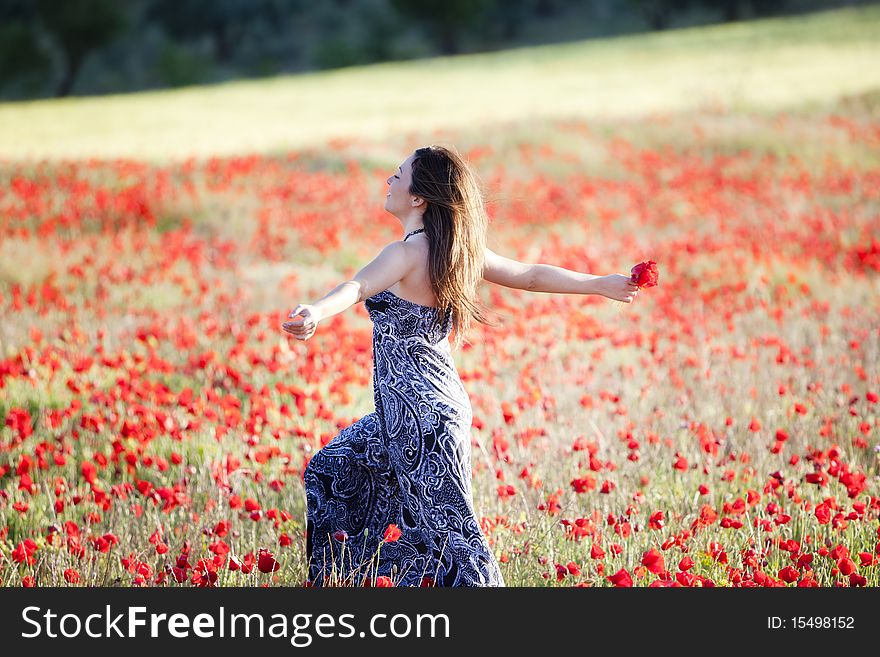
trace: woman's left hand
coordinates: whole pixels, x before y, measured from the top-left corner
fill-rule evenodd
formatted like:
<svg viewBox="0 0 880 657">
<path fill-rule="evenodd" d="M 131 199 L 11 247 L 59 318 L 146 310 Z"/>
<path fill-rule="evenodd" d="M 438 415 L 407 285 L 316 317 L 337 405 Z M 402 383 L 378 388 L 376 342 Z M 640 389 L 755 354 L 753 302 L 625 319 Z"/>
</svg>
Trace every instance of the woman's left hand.
<svg viewBox="0 0 880 657">
<path fill-rule="evenodd" d="M 284 322 L 282 326 L 284 331 L 301 340 L 307 340 L 313 335 L 322 316 L 320 309 L 313 305 L 305 304 L 300 304 L 289 314 L 288 319 L 293 321 Z"/>
<path fill-rule="evenodd" d="M 595 282 L 598 293 L 610 299 L 627 303 L 632 303 L 637 295 L 639 290 L 638 284 L 633 281 L 631 277 L 623 274 L 616 273 L 605 276 L 600 276 Z"/>
</svg>

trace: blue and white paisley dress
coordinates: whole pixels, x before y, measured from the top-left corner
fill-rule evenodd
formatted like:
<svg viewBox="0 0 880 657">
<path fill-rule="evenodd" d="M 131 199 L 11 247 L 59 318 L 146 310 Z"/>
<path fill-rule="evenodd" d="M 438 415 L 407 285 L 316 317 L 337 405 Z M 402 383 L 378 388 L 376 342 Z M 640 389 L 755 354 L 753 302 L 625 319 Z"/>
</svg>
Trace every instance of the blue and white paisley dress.
<svg viewBox="0 0 880 657">
<path fill-rule="evenodd" d="M 306 532 L 310 585 L 322 586 L 331 573 L 357 586 L 378 575 L 390 576 L 397 586 L 505 586 L 500 569 L 475 516 L 471 486 L 471 404 L 452 360 L 448 338 L 452 326 L 451 315 L 436 308 L 416 304 L 385 290 L 364 301 L 373 326 L 374 371 L 373 376 L 375 410 L 346 428 L 311 458 L 303 476 L 307 496 Z M 396 524 L 403 533 L 398 541 L 379 544 L 389 524 Z"/>
</svg>

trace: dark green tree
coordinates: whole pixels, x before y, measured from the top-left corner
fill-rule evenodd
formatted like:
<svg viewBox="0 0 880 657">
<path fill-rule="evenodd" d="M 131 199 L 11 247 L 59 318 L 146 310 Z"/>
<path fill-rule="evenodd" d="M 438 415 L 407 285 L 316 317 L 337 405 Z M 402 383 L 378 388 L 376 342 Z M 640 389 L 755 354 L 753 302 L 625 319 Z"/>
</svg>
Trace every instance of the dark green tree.
<svg viewBox="0 0 880 657">
<path fill-rule="evenodd" d="M 36 91 L 37 87 L 43 86 L 51 71 L 51 61 L 39 41 L 37 34 L 36 14 L 33 9 L 33 4 L 28 0 L 0 0 L 0 83 L 24 83 Z"/>
<path fill-rule="evenodd" d="M 487 4 L 479 18 L 479 22 L 484 38 L 493 39 L 499 44 L 503 44 L 518 37 L 523 26 L 535 15 L 549 17 L 559 10 L 550 3 L 542 2 L 536 5 L 534 0 L 494 0 Z"/>
<path fill-rule="evenodd" d="M 537 0 L 535 6 L 535 12 L 537 16 L 544 17 L 549 17 L 557 15 L 560 11 L 564 3 L 559 0 Z"/>
<path fill-rule="evenodd" d="M 401 14 L 422 24 L 431 36 L 436 35 L 437 44 L 442 54 L 450 55 L 460 52 L 460 38 L 463 31 L 472 26 L 494 0 L 446 0 L 434 2 L 421 0 L 391 0 L 392 6 Z"/>
<path fill-rule="evenodd" d="M 114 0 L 33 0 L 37 19 L 42 27 L 49 33 L 64 55 L 62 74 L 56 95 L 60 97 L 69 95 L 84 61 L 89 53 L 109 43 L 123 31 L 127 24 L 127 16 L 124 9 L 125 5 Z"/>
<path fill-rule="evenodd" d="M 788 4 L 787 0 L 762 0 L 758 1 L 748 0 L 695 0 L 698 4 L 708 8 L 720 10 L 722 19 L 726 22 L 738 21 L 753 15 L 772 15 L 785 10 Z"/>
<path fill-rule="evenodd" d="M 153 0 L 147 13 L 148 18 L 159 22 L 172 38 L 183 40 L 198 39 L 205 36 L 210 38 L 217 60 L 225 64 L 232 62 L 237 46 L 254 23 L 262 21 L 270 25 L 282 26 L 284 18 L 301 4 L 298 0 Z"/>
<path fill-rule="evenodd" d="M 686 9 L 692 0 L 629 0 L 629 4 L 640 13 L 643 18 L 653 30 L 663 30 L 668 28 L 673 17 L 676 12 Z"/>
</svg>

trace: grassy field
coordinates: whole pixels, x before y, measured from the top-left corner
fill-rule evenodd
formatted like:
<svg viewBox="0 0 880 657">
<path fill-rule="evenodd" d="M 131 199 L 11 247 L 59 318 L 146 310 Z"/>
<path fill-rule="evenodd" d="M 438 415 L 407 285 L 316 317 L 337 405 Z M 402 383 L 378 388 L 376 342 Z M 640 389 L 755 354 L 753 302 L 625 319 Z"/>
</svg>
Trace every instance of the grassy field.
<svg viewBox="0 0 880 657">
<path fill-rule="evenodd" d="M 281 321 L 296 304 L 317 299 L 401 235 L 398 222 L 382 210 L 386 177 L 413 148 L 436 139 L 456 145 L 483 180 L 490 203 L 490 247 L 509 257 L 599 274 L 626 273 L 637 261 L 656 260 L 661 280 L 628 306 L 594 296 L 533 294 L 484 284 L 480 297 L 504 322 L 499 328 L 477 327 L 471 347 L 453 354 L 474 409 L 472 456 L 475 509 L 510 586 L 880 586 L 880 327 L 880 82 L 876 66 L 878 10 L 868 9 L 614 40 L 127 97 L 16 104 L 0 108 L 0 266 L 0 586 L 131 586 L 300 585 L 306 577 L 302 469 L 316 450 L 373 407 L 370 323 L 362 304 L 323 323 L 304 344 L 281 333 Z M 410 91 L 427 77 L 450 94 Z"/>
<path fill-rule="evenodd" d="M 134 157 L 155 160 L 217 154 L 268 152 L 321 145 L 333 139 L 379 141 L 401 135 L 502 123 L 536 122 L 545 119 L 619 119 L 686 111 L 777 111 L 819 106 L 880 89 L 880 6 L 791 17 L 483 54 L 351 68 L 327 72 L 159 92 L 91 98 L 0 104 L 0 158 Z"/>
</svg>

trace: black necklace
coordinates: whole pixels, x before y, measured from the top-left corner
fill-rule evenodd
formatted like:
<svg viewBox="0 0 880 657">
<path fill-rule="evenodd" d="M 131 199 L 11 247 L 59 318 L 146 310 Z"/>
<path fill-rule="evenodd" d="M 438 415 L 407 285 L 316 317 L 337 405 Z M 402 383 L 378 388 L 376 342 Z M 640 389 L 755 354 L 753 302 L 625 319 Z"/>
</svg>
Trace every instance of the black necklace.
<svg viewBox="0 0 880 657">
<path fill-rule="evenodd" d="M 420 228 L 413 231 L 409 233 L 405 236 L 404 241 L 409 237 L 415 234 L 422 232 L 426 231 L 425 230 L 424 228 Z"/>
</svg>

